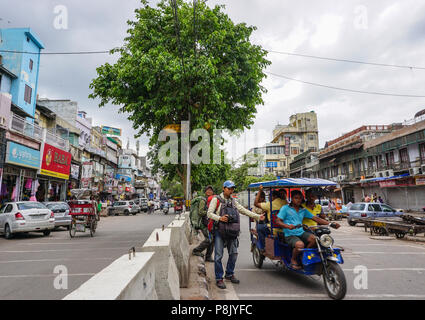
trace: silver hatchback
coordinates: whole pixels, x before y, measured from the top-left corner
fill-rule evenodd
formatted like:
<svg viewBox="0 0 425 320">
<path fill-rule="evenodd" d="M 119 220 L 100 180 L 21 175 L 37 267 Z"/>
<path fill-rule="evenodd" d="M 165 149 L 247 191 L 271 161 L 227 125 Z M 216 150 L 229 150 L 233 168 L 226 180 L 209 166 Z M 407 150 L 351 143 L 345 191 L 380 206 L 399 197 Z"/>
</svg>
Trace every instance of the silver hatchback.
<svg viewBox="0 0 425 320">
<path fill-rule="evenodd" d="M 72 218 L 70 214 L 70 208 L 66 202 L 44 202 L 43 204 L 54 213 L 55 219 L 55 228 L 60 227 L 62 226 L 67 228 L 69 230 L 71 224 Z"/>
<path fill-rule="evenodd" d="M 398 211 L 386 204 L 366 202 L 361 203 L 353 203 L 348 212 L 347 221 L 349 225 L 354 226 L 357 224 L 356 219 L 367 218 L 393 217 L 399 216 L 403 214 L 403 212 Z"/>
<path fill-rule="evenodd" d="M 114 202 L 113 206 L 109 208 L 109 210 L 108 214 L 111 215 L 117 215 L 122 214 L 127 215 L 131 214 L 136 215 L 139 211 L 140 213 L 140 207 L 132 201 L 118 201 Z"/>
<path fill-rule="evenodd" d="M 6 239 L 11 239 L 14 233 L 35 232 L 42 232 L 45 236 L 49 235 L 51 231 L 55 226 L 55 218 L 53 212 L 40 202 L 31 202 L 13 202 L 5 203 L 0 209 L 0 232 L 3 233 Z"/>
</svg>

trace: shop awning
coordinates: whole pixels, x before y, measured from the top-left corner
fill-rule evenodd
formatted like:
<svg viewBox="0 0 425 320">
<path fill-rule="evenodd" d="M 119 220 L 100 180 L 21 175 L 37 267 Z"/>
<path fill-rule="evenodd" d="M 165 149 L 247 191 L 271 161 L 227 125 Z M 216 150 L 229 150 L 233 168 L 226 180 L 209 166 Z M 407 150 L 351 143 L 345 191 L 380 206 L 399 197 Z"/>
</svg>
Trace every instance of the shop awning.
<svg viewBox="0 0 425 320">
<path fill-rule="evenodd" d="M 372 178 L 368 179 L 360 180 L 361 183 L 375 182 L 379 182 L 384 181 L 398 179 L 409 177 L 410 175 L 409 173 L 405 173 L 405 174 L 394 176 L 388 177 L 384 177 Z"/>
</svg>

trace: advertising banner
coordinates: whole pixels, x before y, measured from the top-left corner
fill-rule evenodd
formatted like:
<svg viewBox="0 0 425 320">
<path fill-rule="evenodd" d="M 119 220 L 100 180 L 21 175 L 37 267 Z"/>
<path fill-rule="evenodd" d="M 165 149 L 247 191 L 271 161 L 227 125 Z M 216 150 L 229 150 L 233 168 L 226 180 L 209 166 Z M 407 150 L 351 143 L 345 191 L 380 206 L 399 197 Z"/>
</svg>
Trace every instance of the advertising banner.
<svg viewBox="0 0 425 320">
<path fill-rule="evenodd" d="M 416 185 L 425 185 L 425 178 L 416 178 Z"/>
<path fill-rule="evenodd" d="M 40 166 L 40 151 L 30 148 L 14 142 L 9 141 L 7 144 L 5 163 L 7 163 L 38 170 Z"/>
<path fill-rule="evenodd" d="M 79 178 L 80 167 L 79 165 L 71 164 L 71 178 L 78 180 Z"/>
<path fill-rule="evenodd" d="M 72 156 L 71 153 L 65 151 L 52 146 L 46 143 L 44 146 L 43 156 L 42 158 L 40 174 L 59 178 L 67 180 L 69 179 L 70 172 L 71 166 L 71 160 Z"/>
<path fill-rule="evenodd" d="M 102 126 L 101 129 L 101 133 L 107 135 L 121 136 L 122 132 L 122 130 L 117 128 L 108 127 L 106 126 Z"/>
<path fill-rule="evenodd" d="M 285 155 L 288 156 L 290 155 L 290 136 L 285 136 Z"/>
<path fill-rule="evenodd" d="M 132 166 L 131 165 L 131 156 L 129 155 L 122 155 L 120 156 L 119 157 L 119 168 L 129 168 L 129 170 Z"/>
</svg>

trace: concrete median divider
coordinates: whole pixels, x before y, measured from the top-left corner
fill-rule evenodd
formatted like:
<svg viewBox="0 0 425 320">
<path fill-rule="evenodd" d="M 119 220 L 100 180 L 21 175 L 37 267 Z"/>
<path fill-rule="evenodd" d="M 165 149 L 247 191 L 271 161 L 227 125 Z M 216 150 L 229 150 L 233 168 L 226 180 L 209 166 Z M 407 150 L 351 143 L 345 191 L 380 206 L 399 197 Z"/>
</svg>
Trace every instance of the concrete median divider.
<svg viewBox="0 0 425 320">
<path fill-rule="evenodd" d="M 154 252 L 137 252 L 135 256 L 131 256 L 131 261 L 128 254 L 124 255 L 113 262 L 107 267 L 95 275 L 77 289 L 65 297 L 63 300 L 157 300 L 158 297 L 155 286 L 156 270 L 156 265 L 154 265 Z"/>
<path fill-rule="evenodd" d="M 180 286 L 182 288 L 187 288 L 189 281 L 189 258 L 190 252 L 189 243 L 185 232 L 185 228 L 186 220 L 175 220 L 168 225 L 171 230 L 171 250 L 177 267 L 179 272 Z"/>
<path fill-rule="evenodd" d="M 153 259 L 153 263 L 155 266 L 155 287 L 157 294 L 159 300 L 180 300 L 180 287 L 179 272 L 174 259 L 171 248 L 171 236 L 172 230 L 168 227 L 163 229 L 155 229 L 142 247 L 142 252 L 154 252 Z"/>
<path fill-rule="evenodd" d="M 191 240 L 191 227 L 190 223 L 189 212 L 184 213 L 186 214 L 179 215 L 175 217 L 175 221 L 185 221 L 184 226 L 184 230 L 186 237 L 190 244 Z"/>
</svg>

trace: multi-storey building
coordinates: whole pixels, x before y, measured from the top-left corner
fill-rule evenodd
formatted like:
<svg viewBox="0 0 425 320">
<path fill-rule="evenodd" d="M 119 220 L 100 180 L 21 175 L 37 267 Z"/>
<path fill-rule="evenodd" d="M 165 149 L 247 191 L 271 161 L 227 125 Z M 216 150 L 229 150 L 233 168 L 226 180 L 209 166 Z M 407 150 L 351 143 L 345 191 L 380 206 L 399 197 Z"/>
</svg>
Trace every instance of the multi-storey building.
<svg viewBox="0 0 425 320">
<path fill-rule="evenodd" d="M 277 125 L 273 131 L 273 136 L 272 143 L 277 143 L 285 148 L 284 154 L 280 158 L 280 160 L 284 166 L 278 171 L 282 176 L 289 176 L 290 164 L 296 156 L 307 151 L 317 152 L 319 148 L 318 129 L 317 116 L 315 111 L 304 113 L 298 113 L 291 116 L 288 125 Z"/>
<path fill-rule="evenodd" d="M 418 116 L 410 122 L 385 126 L 364 126 L 351 132 L 335 143 L 327 143 L 328 147 L 320 151 L 319 177 L 332 180 L 339 183 L 344 201 L 361 201 L 366 195 L 375 194 L 380 195 L 387 203 L 398 208 L 421 210 L 425 205 L 425 178 L 423 174 L 425 169 L 425 116 Z"/>
<path fill-rule="evenodd" d="M 12 111 L 22 117 L 28 117 L 30 122 L 34 115 L 35 111 L 39 72 L 40 58 L 40 53 L 44 46 L 42 42 L 32 30 L 28 28 L 12 28 L 8 29 L 0 29 L 0 47 L 2 58 L 0 63 L 16 77 L 10 84 L 10 93 L 12 96 Z"/>
</svg>

